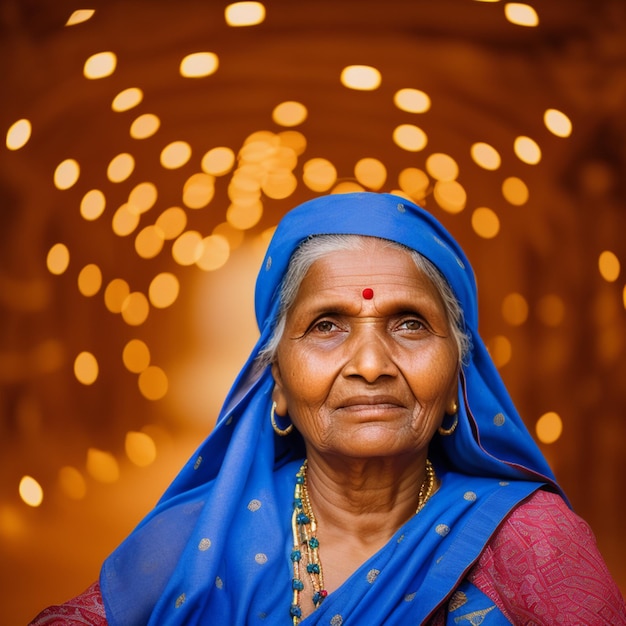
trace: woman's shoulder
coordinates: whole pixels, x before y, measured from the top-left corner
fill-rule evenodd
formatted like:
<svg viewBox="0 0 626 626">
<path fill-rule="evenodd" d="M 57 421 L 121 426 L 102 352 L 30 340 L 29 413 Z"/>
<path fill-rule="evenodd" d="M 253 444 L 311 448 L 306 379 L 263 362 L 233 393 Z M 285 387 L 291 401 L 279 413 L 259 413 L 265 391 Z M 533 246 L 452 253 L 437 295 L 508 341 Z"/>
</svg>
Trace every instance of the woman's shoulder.
<svg viewBox="0 0 626 626">
<path fill-rule="evenodd" d="M 99 583 L 95 582 L 82 593 L 74 598 L 58 606 L 51 606 L 45 609 L 30 622 L 29 626 L 70 626 L 74 625 L 107 626 L 107 622 Z"/>
<path fill-rule="evenodd" d="M 478 563 L 470 573 L 469 579 L 495 602 L 512 622 L 552 624 L 626 624 L 626 610 L 623 599 L 598 550 L 594 536 L 588 524 L 573 512 L 559 495 L 540 489 L 514 509 L 506 518 L 485 549 Z"/>
<path fill-rule="evenodd" d="M 584 544 L 592 543 L 595 547 L 595 538 L 588 524 L 571 510 L 561 496 L 553 492 L 544 490 L 537 490 L 509 514 L 490 544 L 504 545 L 509 544 L 527 548 L 539 542 L 547 541 L 556 547 L 572 535 Z"/>
</svg>

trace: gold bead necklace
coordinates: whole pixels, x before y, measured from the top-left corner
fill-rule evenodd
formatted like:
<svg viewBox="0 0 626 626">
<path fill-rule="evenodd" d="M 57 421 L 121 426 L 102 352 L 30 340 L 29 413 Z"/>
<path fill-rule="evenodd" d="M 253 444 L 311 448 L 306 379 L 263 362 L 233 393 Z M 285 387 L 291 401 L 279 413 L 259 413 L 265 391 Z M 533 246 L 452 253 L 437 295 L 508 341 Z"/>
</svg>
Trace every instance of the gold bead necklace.
<svg viewBox="0 0 626 626">
<path fill-rule="evenodd" d="M 313 605 L 316 609 L 327 596 L 328 592 L 324 587 L 323 570 L 319 555 L 319 542 L 317 536 L 317 522 L 310 503 L 306 480 L 307 464 L 306 459 L 296 475 L 292 521 L 292 528 L 293 544 L 291 558 L 293 572 L 292 583 L 292 599 L 290 610 L 293 626 L 297 626 L 301 620 L 302 612 L 300 605 L 300 594 L 304 589 L 304 583 L 301 576 L 301 563 L 304 556 L 306 560 L 306 570 L 309 576 L 313 592 L 312 599 Z M 431 462 L 426 459 L 425 475 L 418 494 L 418 502 L 415 514 L 419 513 L 433 493 L 436 482 L 436 475 Z"/>
<path fill-rule="evenodd" d="M 433 493 L 436 482 L 436 476 L 434 468 L 429 459 L 427 459 L 425 469 L 425 477 L 420 487 L 418 495 L 418 504 L 415 513 L 419 513 Z"/>
</svg>

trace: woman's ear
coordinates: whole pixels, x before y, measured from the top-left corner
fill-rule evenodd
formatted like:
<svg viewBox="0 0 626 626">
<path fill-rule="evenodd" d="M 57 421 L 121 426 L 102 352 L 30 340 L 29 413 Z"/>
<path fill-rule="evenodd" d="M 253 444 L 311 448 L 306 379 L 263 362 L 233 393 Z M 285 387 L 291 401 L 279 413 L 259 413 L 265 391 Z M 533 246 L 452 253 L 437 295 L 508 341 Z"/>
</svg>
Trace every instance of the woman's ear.
<svg viewBox="0 0 626 626">
<path fill-rule="evenodd" d="M 280 369 L 277 361 L 274 361 L 271 366 L 271 371 L 275 384 L 272 394 L 272 399 L 276 404 L 276 414 L 280 416 L 286 415 L 288 411 L 287 404 L 287 400 L 284 391 Z"/>
</svg>

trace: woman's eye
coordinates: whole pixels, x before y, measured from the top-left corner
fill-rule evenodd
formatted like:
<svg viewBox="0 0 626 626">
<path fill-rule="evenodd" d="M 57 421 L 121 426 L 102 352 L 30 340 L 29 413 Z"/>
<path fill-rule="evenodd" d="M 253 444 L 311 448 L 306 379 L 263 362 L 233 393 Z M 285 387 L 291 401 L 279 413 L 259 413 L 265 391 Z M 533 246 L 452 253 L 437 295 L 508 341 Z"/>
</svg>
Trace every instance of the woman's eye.
<svg viewBox="0 0 626 626">
<path fill-rule="evenodd" d="M 414 318 L 410 318 L 402 321 L 399 325 L 399 328 L 402 330 L 416 331 L 424 329 L 425 327 L 424 323 L 419 319 Z"/>
<path fill-rule="evenodd" d="M 319 332 L 324 333 L 328 333 L 335 329 L 336 325 L 332 322 L 327 320 L 323 320 L 318 322 L 314 325 L 314 329 Z"/>
</svg>

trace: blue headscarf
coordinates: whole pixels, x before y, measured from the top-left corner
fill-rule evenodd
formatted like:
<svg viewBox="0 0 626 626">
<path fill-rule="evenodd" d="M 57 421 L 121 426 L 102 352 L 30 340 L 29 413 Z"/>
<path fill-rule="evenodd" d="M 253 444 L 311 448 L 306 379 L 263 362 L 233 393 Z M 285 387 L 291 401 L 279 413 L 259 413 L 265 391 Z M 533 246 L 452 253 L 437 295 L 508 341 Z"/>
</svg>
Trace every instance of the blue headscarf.
<svg viewBox="0 0 626 626">
<path fill-rule="evenodd" d="M 295 473 L 305 453 L 299 434 L 280 439 L 273 433 L 269 418 L 273 381 L 269 367 L 259 368 L 257 356 L 273 334 L 280 302 L 280 290 L 291 255 L 310 236 L 325 234 L 351 234 L 380 237 L 418 251 L 435 265 L 448 282 L 460 304 L 472 348 L 460 374 L 459 424 L 452 436 L 437 438 L 435 463 L 443 485 L 424 509 L 401 529 L 396 537 L 337 590 L 303 624 L 328 624 L 334 618 L 364 623 L 420 623 L 435 611 L 480 555 L 480 551 L 509 511 L 541 485 L 559 491 L 550 468 L 522 422 L 479 335 L 476 283 L 470 264 L 458 244 L 433 216 L 400 196 L 362 192 L 321 197 L 305 203 L 288 213 L 277 227 L 257 279 L 254 305 L 261 336 L 226 399 L 214 430 L 165 493 L 159 503 L 103 565 L 100 581 L 108 619 L 111 625 L 216 623 L 290 625 L 290 516 Z M 369 595 L 376 580 L 375 603 Z"/>
</svg>

